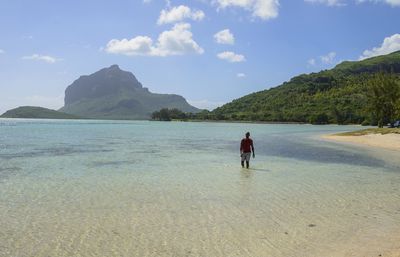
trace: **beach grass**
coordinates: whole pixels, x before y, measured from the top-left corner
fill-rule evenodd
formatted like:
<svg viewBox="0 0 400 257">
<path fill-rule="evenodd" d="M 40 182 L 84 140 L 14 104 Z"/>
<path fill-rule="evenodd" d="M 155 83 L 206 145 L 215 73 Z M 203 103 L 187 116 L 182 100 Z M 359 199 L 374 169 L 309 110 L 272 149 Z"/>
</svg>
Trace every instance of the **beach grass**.
<svg viewBox="0 0 400 257">
<path fill-rule="evenodd" d="M 372 134 L 383 134 L 381 135 L 390 134 L 400 134 L 400 128 L 368 128 L 370 129 L 366 129 L 348 132 L 340 133 L 334 135 L 341 136 L 360 136 Z"/>
</svg>

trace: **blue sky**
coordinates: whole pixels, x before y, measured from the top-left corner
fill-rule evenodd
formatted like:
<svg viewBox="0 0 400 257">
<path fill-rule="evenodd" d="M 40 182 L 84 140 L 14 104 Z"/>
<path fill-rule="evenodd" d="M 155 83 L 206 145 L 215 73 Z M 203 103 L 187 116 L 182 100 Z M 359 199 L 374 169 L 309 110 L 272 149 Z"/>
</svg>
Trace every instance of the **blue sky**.
<svg viewBox="0 0 400 257">
<path fill-rule="evenodd" d="M 116 63 L 123 69 L 133 72 L 140 82 L 154 92 L 180 94 L 197 107 L 210 109 L 246 94 L 276 86 L 296 75 L 331 68 L 342 60 L 356 60 L 400 50 L 400 0 L 195 0 L 191 1 L 139 0 L 116 0 L 112 1 L 92 0 L 55 1 L 51 0 L 1 0 L 0 8 L 0 112 L 23 105 L 34 105 L 57 109 L 63 106 L 64 89 L 81 75 L 89 74 Z"/>
</svg>

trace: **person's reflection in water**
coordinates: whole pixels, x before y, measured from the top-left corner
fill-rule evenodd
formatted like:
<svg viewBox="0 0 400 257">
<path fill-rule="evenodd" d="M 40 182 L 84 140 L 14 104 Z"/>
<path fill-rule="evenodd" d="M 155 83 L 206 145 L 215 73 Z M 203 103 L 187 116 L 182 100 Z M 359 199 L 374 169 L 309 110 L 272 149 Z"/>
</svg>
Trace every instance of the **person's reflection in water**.
<svg viewBox="0 0 400 257">
<path fill-rule="evenodd" d="M 251 169 L 242 169 L 241 172 L 241 178 L 246 179 L 247 179 L 253 176 L 254 171 Z"/>
</svg>

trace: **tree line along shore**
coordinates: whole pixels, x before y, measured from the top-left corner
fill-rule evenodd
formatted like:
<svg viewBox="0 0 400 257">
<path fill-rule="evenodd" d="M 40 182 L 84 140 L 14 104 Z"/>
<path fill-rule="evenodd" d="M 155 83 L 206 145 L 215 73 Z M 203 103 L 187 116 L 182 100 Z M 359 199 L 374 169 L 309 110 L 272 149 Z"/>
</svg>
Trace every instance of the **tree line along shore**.
<svg viewBox="0 0 400 257">
<path fill-rule="evenodd" d="M 241 112 L 226 113 L 222 111 L 224 106 L 211 111 L 204 110 L 198 113 L 185 113 L 176 108 L 172 109 L 164 108 L 158 111 L 153 112 L 151 118 L 155 120 L 165 121 L 176 120 L 225 121 L 254 122 L 299 123 L 322 124 L 339 124 L 343 125 L 350 124 L 356 124 L 377 126 L 380 128 L 388 124 L 393 126 L 397 120 L 400 120 L 400 76 L 394 73 L 378 72 L 362 80 L 362 85 L 364 89 L 363 93 L 364 95 L 363 106 L 358 108 L 358 112 L 364 114 L 350 118 L 346 118 L 339 113 L 338 106 L 334 106 L 332 112 L 324 112 L 316 113 L 304 112 L 304 117 L 300 119 L 294 119 L 287 117 L 274 118 L 270 119 L 268 114 L 255 110 L 253 114 L 247 115 L 243 114 L 243 110 L 248 108 L 241 108 Z"/>
</svg>

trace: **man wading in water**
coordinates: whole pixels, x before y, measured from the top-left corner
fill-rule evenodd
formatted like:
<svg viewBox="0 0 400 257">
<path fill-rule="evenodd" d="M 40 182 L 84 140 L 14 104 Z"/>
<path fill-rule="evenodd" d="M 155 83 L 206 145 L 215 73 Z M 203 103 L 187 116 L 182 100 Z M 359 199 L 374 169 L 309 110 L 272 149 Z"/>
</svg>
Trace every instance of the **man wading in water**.
<svg viewBox="0 0 400 257">
<path fill-rule="evenodd" d="M 243 169 L 244 167 L 244 161 L 246 161 L 246 168 L 249 168 L 249 164 L 251 153 L 253 153 L 253 158 L 255 158 L 255 154 L 254 150 L 253 141 L 250 137 L 250 133 L 248 131 L 245 135 L 246 137 L 241 140 L 240 148 L 241 158 L 241 164 Z"/>
</svg>

